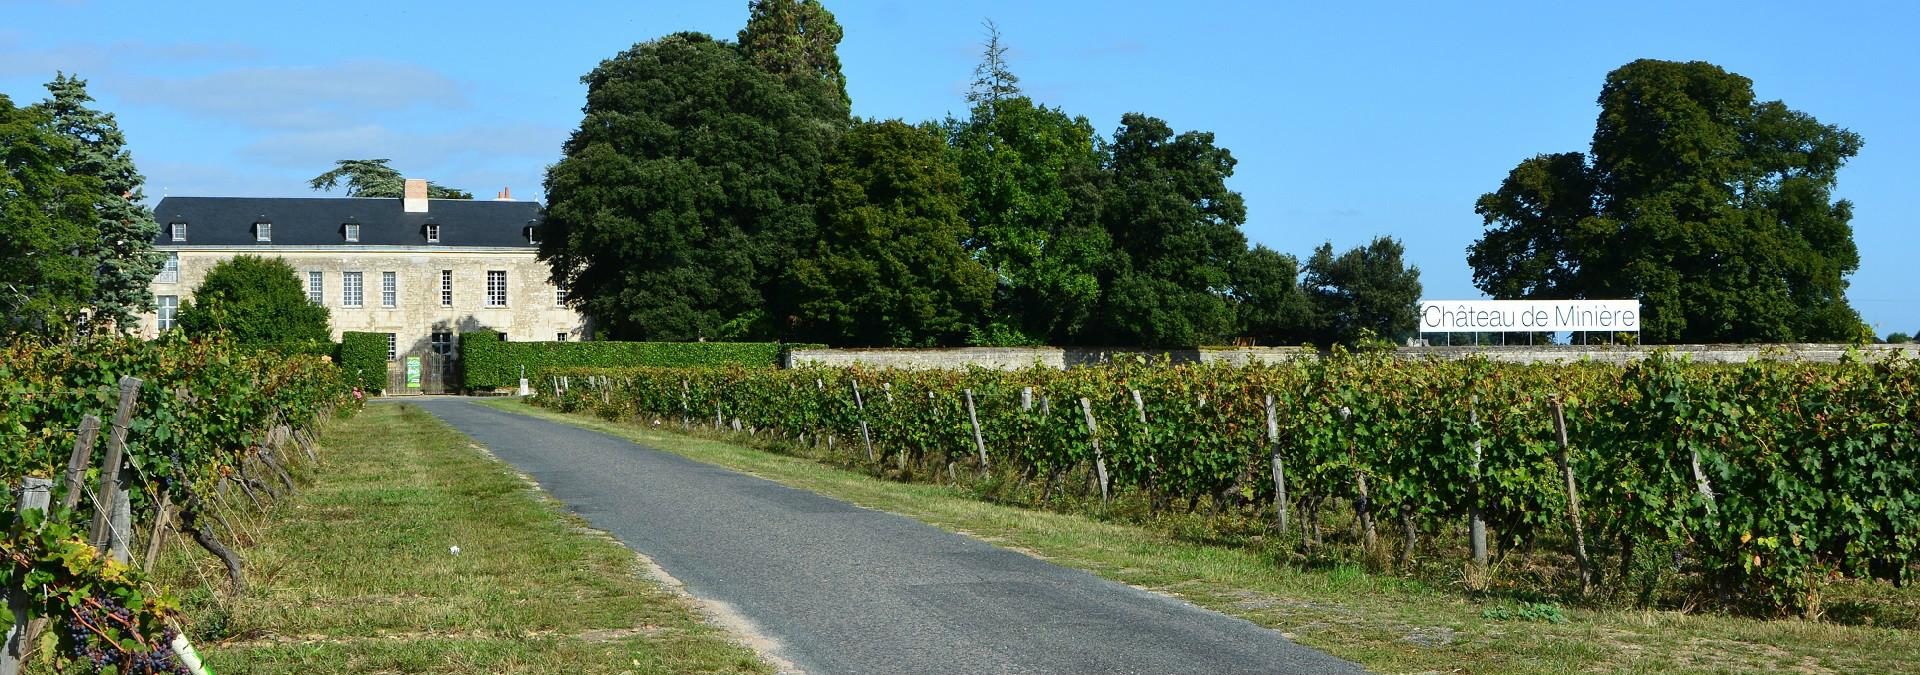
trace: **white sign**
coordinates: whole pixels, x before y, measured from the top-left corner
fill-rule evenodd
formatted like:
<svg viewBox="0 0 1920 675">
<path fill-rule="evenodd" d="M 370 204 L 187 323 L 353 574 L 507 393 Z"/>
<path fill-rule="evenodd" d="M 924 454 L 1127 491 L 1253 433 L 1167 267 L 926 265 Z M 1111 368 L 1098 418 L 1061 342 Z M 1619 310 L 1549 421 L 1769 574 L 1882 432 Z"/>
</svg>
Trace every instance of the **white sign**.
<svg viewBox="0 0 1920 675">
<path fill-rule="evenodd" d="M 1420 307 L 1420 333 L 1477 332 L 1553 332 L 1580 331 L 1639 332 L 1640 309 L 1638 300 L 1469 300 L 1465 301 L 1422 301 Z"/>
</svg>

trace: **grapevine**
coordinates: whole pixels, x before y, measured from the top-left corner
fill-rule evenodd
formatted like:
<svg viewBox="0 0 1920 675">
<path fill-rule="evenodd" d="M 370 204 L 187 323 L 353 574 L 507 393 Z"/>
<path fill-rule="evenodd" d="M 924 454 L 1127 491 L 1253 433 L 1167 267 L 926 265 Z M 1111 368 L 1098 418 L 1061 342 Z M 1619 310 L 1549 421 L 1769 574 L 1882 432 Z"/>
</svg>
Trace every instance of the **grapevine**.
<svg viewBox="0 0 1920 675">
<path fill-rule="evenodd" d="M 1484 514 L 1495 552 L 1569 545 L 1570 513 L 1551 405 L 1563 403 L 1571 470 L 1582 506 L 1579 524 L 1597 555 L 1610 558 L 1605 590 L 1645 596 L 1648 588 L 1677 573 L 1726 603 L 1781 611 L 1816 611 L 1821 580 L 1846 576 L 1905 582 L 1920 556 L 1920 369 L 1900 356 L 1826 364 L 1757 361 L 1738 365 L 1696 364 L 1664 353 L 1625 367 L 1600 364 L 1518 365 L 1472 359 L 1402 361 L 1385 354 L 1336 352 L 1323 358 L 1272 364 L 1149 364 L 1134 360 L 1077 369 L 930 371 L 810 367 L 791 369 L 554 369 L 536 404 L 563 411 L 675 420 L 678 426 L 732 426 L 816 445 L 839 439 L 832 451 L 854 466 L 869 464 L 860 442 L 864 422 L 882 469 L 905 480 L 946 480 L 949 466 L 977 464 L 963 392 L 972 391 L 983 438 L 994 460 L 987 468 L 1045 495 L 1076 488 L 1067 477 L 1088 475 L 1095 453 L 1077 402 L 1089 400 L 1113 489 L 1162 509 L 1182 502 L 1250 513 L 1275 511 L 1271 459 L 1276 451 L 1286 466 L 1292 535 L 1303 549 L 1350 535 L 1327 531 L 1326 509 L 1344 504 L 1391 538 L 1404 562 L 1422 544 L 1453 537 L 1470 513 Z M 1268 442 L 1264 401 L 1276 401 L 1275 442 Z"/>
</svg>

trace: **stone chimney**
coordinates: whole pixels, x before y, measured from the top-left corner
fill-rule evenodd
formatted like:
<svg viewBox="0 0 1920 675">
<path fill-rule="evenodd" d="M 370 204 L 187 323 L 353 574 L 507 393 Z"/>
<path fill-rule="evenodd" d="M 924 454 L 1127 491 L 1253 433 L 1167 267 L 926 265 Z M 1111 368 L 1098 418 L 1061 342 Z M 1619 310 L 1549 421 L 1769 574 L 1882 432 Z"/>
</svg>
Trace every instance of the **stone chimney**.
<svg viewBox="0 0 1920 675">
<path fill-rule="evenodd" d="M 514 201 L 510 192 L 510 187 L 504 187 L 497 195 L 494 201 Z"/>
<path fill-rule="evenodd" d="M 410 179 L 405 179 L 404 188 L 403 211 L 407 213 L 427 213 L 429 209 L 428 202 L 428 181 L 424 179 Z"/>
</svg>

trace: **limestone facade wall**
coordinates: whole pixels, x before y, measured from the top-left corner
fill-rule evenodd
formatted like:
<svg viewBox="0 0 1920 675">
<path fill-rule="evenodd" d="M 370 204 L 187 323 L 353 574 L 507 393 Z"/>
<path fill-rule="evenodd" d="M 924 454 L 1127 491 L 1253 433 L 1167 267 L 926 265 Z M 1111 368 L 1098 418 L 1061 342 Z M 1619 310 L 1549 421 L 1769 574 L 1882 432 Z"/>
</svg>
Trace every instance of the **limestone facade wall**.
<svg viewBox="0 0 1920 675">
<path fill-rule="evenodd" d="M 549 269 L 531 250 L 429 247 L 252 247 L 242 248 L 159 246 L 160 250 L 178 255 L 179 271 L 172 281 L 164 273 L 149 286 L 157 299 L 169 297 L 183 304 L 216 263 L 244 253 L 284 258 L 293 268 L 305 289 L 311 272 L 320 272 L 322 304 L 329 309 L 333 340 L 338 341 L 345 330 L 395 334 L 397 354 L 427 353 L 433 333 L 458 333 L 485 328 L 502 332 L 512 341 L 581 340 L 586 334 L 586 321 L 580 313 L 559 303 L 554 286 L 548 281 Z M 506 305 L 488 306 L 487 283 L 489 271 L 506 272 Z M 345 304 L 344 279 L 347 272 L 361 272 L 361 302 L 357 307 Z M 158 333 L 158 313 L 150 312 L 141 317 L 140 335 L 151 338 Z M 396 275 L 394 306 L 384 306 L 383 273 Z M 452 272 L 452 303 L 443 305 L 441 287 L 442 270 Z"/>
</svg>

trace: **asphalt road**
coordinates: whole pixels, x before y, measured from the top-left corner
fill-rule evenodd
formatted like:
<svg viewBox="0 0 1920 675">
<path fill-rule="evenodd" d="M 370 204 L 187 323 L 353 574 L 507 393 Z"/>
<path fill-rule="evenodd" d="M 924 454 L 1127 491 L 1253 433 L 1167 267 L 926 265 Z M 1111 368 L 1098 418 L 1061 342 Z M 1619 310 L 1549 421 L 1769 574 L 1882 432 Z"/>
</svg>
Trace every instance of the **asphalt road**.
<svg viewBox="0 0 1920 675">
<path fill-rule="evenodd" d="M 546 490 L 592 523 L 652 559 L 698 597 L 727 603 L 779 644 L 777 653 L 807 673 L 1360 673 L 1359 667 L 1286 640 L 1273 630 L 937 529 L 905 517 L 869 510 L 592 431 L 518 415 L 455 397 L 417 402 L 538 481 Z"/>
</svg>

